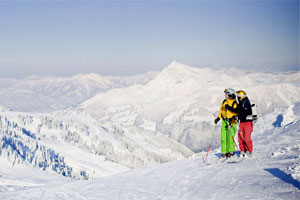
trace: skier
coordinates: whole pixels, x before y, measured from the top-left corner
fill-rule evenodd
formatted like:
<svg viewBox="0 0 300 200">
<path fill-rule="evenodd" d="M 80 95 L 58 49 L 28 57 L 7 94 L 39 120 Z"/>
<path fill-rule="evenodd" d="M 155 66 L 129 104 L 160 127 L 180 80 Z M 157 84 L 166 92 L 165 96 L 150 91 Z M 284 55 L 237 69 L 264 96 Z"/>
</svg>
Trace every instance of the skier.
<svg viewBox="0 0 300 200">
<path fill-rule="evenodd" d="M 252 111 L 251 104 L 247 96 L 246 95 L 245 91 L 241 90 L 240 90 L 236 92 L 238 100 L 238 107 L 236 108 L 232 108 L 234 107 L 227 106 L 227 109 L 233 112 L 237 112 L 240 123 L 239 124 L 238 138 L 240 150 L 241 150 L 241 156 L 243 157 L 252 155 L 253 147 L 253 143 L 251 137 L 251 136 L 253 129 L 253 123 L 252 119 L 249 119 L 246 117 L 252 115 Z"/>
<path fill-rule="evenodd" d="M 237 108 L 238 105 L 236 99 L 235 90 L 234 90 L 230 88 L 224 90 L 225 96 L 225 98 L 222 103 L 220 107 L 220 111 L 217 118 L 214 121 L 216 125 L 221 118 L 222 118 L 221 139 L 221 145 L 222 159 L 225 159 L 234 156 L 235 148 L 235 143 L 234 138 L 236 130 L 237 117 L 237 113 L 234 112 L 227 109 L 228 106 L 233 108 Z"/>
</svg>

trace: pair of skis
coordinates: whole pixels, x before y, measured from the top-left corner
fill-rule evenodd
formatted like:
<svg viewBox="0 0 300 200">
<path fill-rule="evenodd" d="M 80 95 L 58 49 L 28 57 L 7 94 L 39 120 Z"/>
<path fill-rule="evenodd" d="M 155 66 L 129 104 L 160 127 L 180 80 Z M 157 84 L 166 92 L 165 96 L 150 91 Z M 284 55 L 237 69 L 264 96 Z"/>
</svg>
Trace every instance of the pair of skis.
<svg viewBox="0 0 300 200">
<path fill-rule="evenodd" d="M 212 165 L 226 163 L 230 163 L 234 164 L 235 163 L 239 163 L 246 159 L 246 157 L 242 157 L 234 156 L 236 157 L 224 158 L 220 158 L 218 159 L 214 162 L 208 162 L 204 164 L 207 165 Z"/>
<path fill-rule="evenodd" d="M 241 162 L 246 158 L 242 156 L 238 156 L 236 155 L 232 157 L 227 158 L 229 157 L 222 158 L 222 157 L 217 160 L 217 163 L 237 163 Z"/>
<path fill-rule="evenodd" d="M 227 161 L 227 163 L 238 163 L 242 162 L 245 158 L 246 157 L 240 157 L 242 156 L 238 157 L 237 156 L 233 158 L 228 158 Z"/>
</svg>

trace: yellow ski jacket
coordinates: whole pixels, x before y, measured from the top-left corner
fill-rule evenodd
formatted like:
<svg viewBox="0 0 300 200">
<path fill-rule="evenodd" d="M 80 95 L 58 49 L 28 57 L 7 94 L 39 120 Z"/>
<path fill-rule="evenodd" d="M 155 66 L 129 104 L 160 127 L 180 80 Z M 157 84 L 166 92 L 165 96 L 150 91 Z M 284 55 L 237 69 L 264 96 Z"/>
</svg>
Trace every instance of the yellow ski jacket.
<svg viewBox="0 0 300 200">
<path fill-rule="evenodd" d="M 238 115 L 238 113 L 233 112 L 225 108 L 226 104 L 227 105 L 233 108 L 236 108 L 237 106 L 238 105 L 236 100 L 234 99 L 224 99 L 224 100 L 221 105 L 220 108 L 220 112 L 219 112 L 218 116 L 221 120 L 221 118 L 225 120 L 231 121 L 235 118 L 232 118 Z M 237 121 L 236 119 L 232 124 L 236 123 Z"/>
</svg>

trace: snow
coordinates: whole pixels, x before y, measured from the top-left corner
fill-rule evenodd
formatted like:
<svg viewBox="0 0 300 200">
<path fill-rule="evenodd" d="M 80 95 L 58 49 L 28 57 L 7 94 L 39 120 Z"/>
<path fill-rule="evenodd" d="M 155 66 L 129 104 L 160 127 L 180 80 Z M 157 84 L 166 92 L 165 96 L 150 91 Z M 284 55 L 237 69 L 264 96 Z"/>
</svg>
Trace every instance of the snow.
<svg viewBox="0 0 300 200">
<path fill-rule="evenodd" d="M 67 116 L 62 112 L 32 114 L 28 113 L 6 111 L 1 113 L 0 118 L 0 143 L 1 147 L 0 151 L 0 155 L 5 158 L 14 165 L 24 163 L 43 170 L 76 179 L 90 179 L 114 174 L 135 167 L 164 162 L 183 158 L 192 155 L 192 151 L 173 140 L 158 133 L 153 134 L 153 131 L 140 131 L 133 127 L 121 127 L 114 124 L 101 124 L 84 112 L 78 113 L 76 111 L 68 112 Z"/>
<path fill-rule="evenodd" d="M 220 148 L 215 149 L 209 153 L 207 164 L 203 162 L 206 152 L 198 153 L 196 157 L 167 163 L 138 168 L 114 175 L 87 181 L 71 181 L 65 178 L 43 174 L 40 178 L 32 173 L 32 169 L 18 166 L 14 166 L 18 171 L 13 170 L 12 167 L 6 167 L 5 162 L 1 161 L 0 178 L 0 197 L 3 199 L 31 199 L 35 198 L 40 199 L 192 199 L 288 199 L 299 199 L 300 191 L 300 171 L 299 166 L 300 162 L 299 151 L 300 129 L 299 131 L 300 119 L 299 113 L 295 112 L 291 113 L 292 108 L 299 107 L 299 102 L 288 108 L 267 115 L 260 118 L 256 124 L 252 136 L 254 144 L 254 154 L 252 158 L 247 158 L 240 163 L 215 163 L 220 153 Z M 283 127 L 275 127 L 271 125 L 276 119 L 277 114 L 283 114 L 284 117 L 293 115 L 294 119 L 290 124 Z"/>
<path fill-rule="evenodd" d="M 69 78 L 43 77 L 30 77 L 22 80 L 0 79 L 6 85 L 0 88 L 0 93 L 5 94 L 0 107 L 0 199 L 299 199 L 300 165 L 300 91 L 299 72 L 273 74 L 251 73 L 236 69 L 220 70 L 193 68 L 177 62 L 173 62 L 160 73 L 152 73 L 129 78 L 102 77 L 96 74 L 79 75 Z M 213 121 L 219 109 L 219 105 L 224 97 L 223 90 L 228 87 L 245 90 L 250 99 L 254 99 L 258 106 L 259 118 L 255 124 L 252 136 L 254 147 L 254 156 L 239 163 L 217 163 L 220 152 L 220 123 L 213 132 Z M 208 157 L 207 163 L 203 163 L 210 143 L 212 144 Z M 45 102 L 35 105 L 34 97 L 38 101 L 45 99 Z M 46 107 L 51 107 L 52 112 L 45 112 Z M 60 110 L 62 104 L 68 108 Z"/>
</svg>

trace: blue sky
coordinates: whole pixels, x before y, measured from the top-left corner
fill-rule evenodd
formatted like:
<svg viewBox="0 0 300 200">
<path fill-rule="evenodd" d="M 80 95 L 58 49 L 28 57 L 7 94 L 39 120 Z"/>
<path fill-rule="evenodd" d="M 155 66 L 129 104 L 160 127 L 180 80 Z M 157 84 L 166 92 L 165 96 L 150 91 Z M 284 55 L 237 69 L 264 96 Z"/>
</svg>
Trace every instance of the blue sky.
<svg viewBox="0 0 300 200">
<path fill-rule="evenodd" d="M 187 65 L 194 67 L 209 67 L 216 66 L 245 68 L 251 70 L 270 70 L 278 71 L 299 70 L 299 0 L 293 0 L 259 0 L 205 1 L 154 0 L 144 1 L 88 1 L 56 0 L 52 1 L 42 0 L 16 0 L 6 1 L 0 0 L 0 77 L 22 78 L 31 75 L 44 75 L 67 76 L 82 73 L 98 73 L 104 75 L 119 75 L 124 76 L 138 74 L 155 70 L 160 70 L 165 67 L 175 59 Z"/>
</svg>

